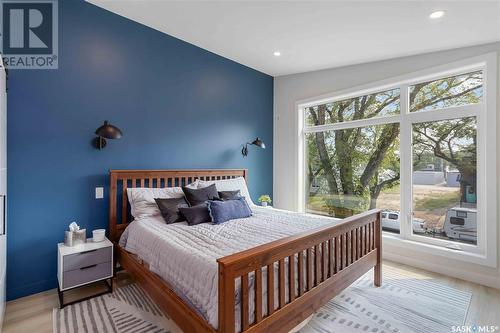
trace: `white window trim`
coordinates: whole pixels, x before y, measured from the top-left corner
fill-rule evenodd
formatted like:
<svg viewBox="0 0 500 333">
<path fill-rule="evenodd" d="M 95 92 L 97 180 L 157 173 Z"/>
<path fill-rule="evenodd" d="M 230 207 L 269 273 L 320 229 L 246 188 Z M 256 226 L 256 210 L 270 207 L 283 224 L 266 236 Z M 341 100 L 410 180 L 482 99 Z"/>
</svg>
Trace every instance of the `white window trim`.
<svg viewBox="0 0 500 333">
<path fill-rule="evenodd" d="M 496 169 L 497 155 L 496 150 L 497 54 L 494 52 L 483 55 L 376 82 L 302 100 L 296 102 L 295 134 L 295 159 L 297 167 L 297 191 L 295 206 L 299 212 L 305 212 L 305 161 L 304 134 L 318 131 L 343 129 L 353 127 L 376 125 L 389 122 L 400 122 L 401 126 L 400 143 L 401 159 L 400 166 L 402 170 L 412 170 L 410 142 L 411 144 L 411 122 L 433 121 L 472 116 L 476 116 L 477 124 L 478 190 L 477 196 L 478 208 L 478 246 L 460 244 L 460 251 L 443 246 L 443 240 L 433 242 L 431 238 L 425 237 L 425 243 L 418 241 L 422 236 L 411 234 L 412 185 L 411 172 L 401 173 L 401 206 L 402 218 L 400 236 L 384 232 L 383 239 L 387 243 L 418 251 L 426 252 L 444 257 L 497 268 L 497 216 Z M 409 112 L 408 99 L 406 94 L 408 86 L 418 83 L 466 73 L 476 70 L 483 70 L 483 101 L 479 104 L 451 107 L 438 112 L 430 111 Z M 401 115 L 370 118 L 347 123 L 338 123 L 306 128 L 304 121 L 304 108 L 311 106 L 393 89 L 401 88 Z M 493 185 L 487 180 L 494 179 Z"/>
</svg>

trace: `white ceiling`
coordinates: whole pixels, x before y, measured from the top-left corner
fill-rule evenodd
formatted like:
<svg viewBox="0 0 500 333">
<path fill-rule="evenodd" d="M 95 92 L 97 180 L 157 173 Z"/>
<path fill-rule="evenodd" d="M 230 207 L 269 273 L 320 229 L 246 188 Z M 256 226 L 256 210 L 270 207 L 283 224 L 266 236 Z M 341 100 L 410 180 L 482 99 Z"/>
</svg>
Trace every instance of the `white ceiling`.
<svg viewBox="0 0 500 333">
<path fill-rule="evenodd" d="M 410 1 L 406 0 L 392 1 L 190 1 L 116 0 L 87 0 L 94 4 L 128 18 L 270 75 L 276 76 L 367 62 L 491 42 L 500 41 L 500 1 Z M 445 10 L 447 15 L 437 20 L 431 20 L 428 14 L 437 9 Z M 273 57 L 274 50 L 280 50 L 281 57 Z"/>
</svg>

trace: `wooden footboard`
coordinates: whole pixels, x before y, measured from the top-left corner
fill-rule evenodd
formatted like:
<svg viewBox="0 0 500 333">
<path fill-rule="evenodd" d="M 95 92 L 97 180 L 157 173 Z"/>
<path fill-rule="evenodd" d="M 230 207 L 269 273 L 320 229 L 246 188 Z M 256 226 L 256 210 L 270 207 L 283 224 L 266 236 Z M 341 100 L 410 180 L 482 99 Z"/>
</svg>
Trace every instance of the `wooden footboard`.
<svg viewBox="0 0 500 333">
<path fill-rule="evenodd" d="M 241 332 L 287 332 L 300 323 L 374 266 L 374 282 L 377 287 L 381 285 L 381 227 L 379 210 L 374 210 L 347 218 L 334 226 L 322 227 L 300 235 L 285 238 L 219 259 L 219 333 L 232 333 L 236 331 L 236 306 L 235 302 L 236 286 L 239 285 L 241 301 L 240 310 Z M 275 304 L 274 287 L 277 278 L 279 304 Z M 267 301 L 267 308 L 263 309 L 264 297 Z M 250 276 L 254 280 L 250 288 Z M 254 291 L 254 297 L 250 297 L 250 291 Z M 274 273 L 277 265 L 278 274 Z M 249 304 L 252 299 L 255 304 Z M 265 288 L 268 292 L 264 294 Z M 255 309 L 250 313 L 251 308 Z"/>
</svg>

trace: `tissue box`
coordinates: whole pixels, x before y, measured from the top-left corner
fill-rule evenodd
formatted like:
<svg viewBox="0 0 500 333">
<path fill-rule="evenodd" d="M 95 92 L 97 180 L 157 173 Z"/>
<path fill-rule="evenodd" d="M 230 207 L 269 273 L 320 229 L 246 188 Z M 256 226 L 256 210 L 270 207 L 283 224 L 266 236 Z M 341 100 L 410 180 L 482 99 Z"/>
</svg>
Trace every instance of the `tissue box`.
<svg viewBox="0 0 500 333">
<path fill-rule="evenodd" d="M 80 229 L 82 230 L 72 231 L 65 231 L 65 235 L 64 244 L 67 246 L 74 246 L 78 245 L 83 244 L 86 242 L 86 229 Z"/>
</svg>

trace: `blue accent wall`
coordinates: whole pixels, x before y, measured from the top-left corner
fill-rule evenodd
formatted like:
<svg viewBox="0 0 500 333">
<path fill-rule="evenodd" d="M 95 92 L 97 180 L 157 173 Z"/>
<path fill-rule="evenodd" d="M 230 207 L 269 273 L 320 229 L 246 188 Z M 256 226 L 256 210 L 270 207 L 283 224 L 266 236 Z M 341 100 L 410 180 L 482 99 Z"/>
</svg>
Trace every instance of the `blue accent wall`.
<svg viewBox="0 0 500 333">
<path fill-rule="evenodd" d="M 82 1 L 59 0 L 59 70 L 13 70 L 9 73 L 8 110 L 8 242 L 7 297 L 12 299 L 57 287 L 57 243 L 61 241 L 69 223 L 74 220 L 89 230 L 108 227 L 108 169 L 228 168 L 249 168 L 249 190 L 254 200 L 260 194 L 272 192 L 273 77 L 269 76 Z M 124 136 L 121 140 L 110 140 L 105 150 L 99 151 L 91 146 L 94 131 L 105 119 L 122 129 Z M 264 151 L 252 146 L 246 159 L 240 155 L 241 144 L 256 137 L 261 137 L 268 147 Z M 95 186 L 105 186 L 105 199 L 94 199 Z"/>
</svg>

